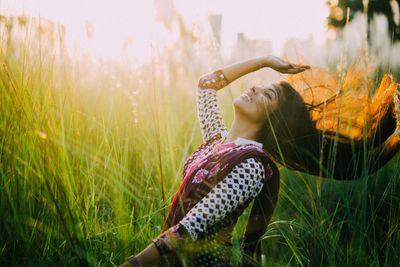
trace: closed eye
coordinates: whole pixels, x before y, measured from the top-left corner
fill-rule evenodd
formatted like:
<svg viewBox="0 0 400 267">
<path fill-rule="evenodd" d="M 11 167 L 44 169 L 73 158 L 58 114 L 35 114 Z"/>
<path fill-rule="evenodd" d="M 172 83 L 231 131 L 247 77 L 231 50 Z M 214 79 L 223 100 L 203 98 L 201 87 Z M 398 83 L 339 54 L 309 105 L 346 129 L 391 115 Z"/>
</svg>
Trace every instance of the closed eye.
<svg viewBox="0 0 400 267">
<path fill-rule="evenodd" d="M 269 100 L 273 100 L 272 99 L 271 95 L 267 92 L 264 92 L 264 96 L 266 96 Z"/>
<path fill-rule="evenodd" d="M 277 92 L 273 89 L 267 89 L 263 92 L 264 96 L 265 96 L 270 100 L 276 99 L 277 97 Z"/>
<path fill-rule="evenodd" d="M 269 89 L 270 93 L 271 91 L 274 96 L 274 98 L 277 98 L 277 94 L 276 90 L 271 89 L 270 91 Z"/>
</svg>

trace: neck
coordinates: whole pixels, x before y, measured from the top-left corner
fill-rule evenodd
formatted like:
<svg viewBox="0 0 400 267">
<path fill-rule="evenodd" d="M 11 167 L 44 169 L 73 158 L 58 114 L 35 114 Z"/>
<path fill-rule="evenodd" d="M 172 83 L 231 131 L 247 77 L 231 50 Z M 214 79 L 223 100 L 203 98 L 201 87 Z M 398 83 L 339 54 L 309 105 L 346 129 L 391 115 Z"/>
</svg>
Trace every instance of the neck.
<svg viewBox="0 0 400 267">
<path fill-rule="evenodd" d="M 228 135 L 226 139 L 226 142 L 231 142 L 235 140 L 240 137 L 243 138 L 250 140 L 257 141 L 257 134 L 259 130 L 259 125 L 252 124 L 252 123 L 235 118 L 229 131 Z"/>
</svg>

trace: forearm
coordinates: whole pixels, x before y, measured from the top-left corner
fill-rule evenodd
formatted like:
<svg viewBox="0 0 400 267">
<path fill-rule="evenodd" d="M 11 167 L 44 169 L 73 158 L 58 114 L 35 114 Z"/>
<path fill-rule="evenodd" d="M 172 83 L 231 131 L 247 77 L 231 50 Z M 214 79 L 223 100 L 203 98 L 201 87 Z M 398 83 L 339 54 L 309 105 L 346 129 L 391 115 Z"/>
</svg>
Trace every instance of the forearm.
<svg viewBox="0 0 400 267">
<path fill-rule="evenodd" d="M 226 79 L 230 82 L 232 82 L 237 79 L 247 74 L 258 70 L 265 67 L 268 67 L 268 57 L 259 57 L 257 58 L 256 58 L 237 63 L 228 66 L 221 69 L 224 74 Z"/>
<path fill-rule="evenodd" d="M 217 91 L 223 88 L 235 80 L 247 74 L 258 70 L 264 67 L 270 66 L 269 61 L 270 63 L 269 57 L 260 57 L 248 60 L 237 63 L 218 69 L 211 73 L 202 76 L 199 81 L 198 86 L 199 89 L 212 89 Z"/>
<path fill-rule="evenodd" d="M 267 56 L 263 57 L 260 57 L 244 61 L 227 66 L 219 69 L 215 71 L 200 78 L 198 86 L 201 89 L 210 89 L 219 90 L 226 86 L 226 85 L 247 74 L 258 70 L 262 68 L 267 67 L 271 68 L 281 73 L 294 74 L 302 72 L 310 68 L 310 66 L 299 64 L 293 64 L 274 56 Z"/>
</svg>

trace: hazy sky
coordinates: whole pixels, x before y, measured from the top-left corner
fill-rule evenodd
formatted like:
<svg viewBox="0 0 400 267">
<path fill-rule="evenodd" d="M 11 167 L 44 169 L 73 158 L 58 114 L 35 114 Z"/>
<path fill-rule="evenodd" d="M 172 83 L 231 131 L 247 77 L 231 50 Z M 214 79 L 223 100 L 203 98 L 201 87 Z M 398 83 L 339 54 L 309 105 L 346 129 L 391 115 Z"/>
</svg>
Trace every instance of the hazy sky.
<svg viewBox="0 0 400 267">
<path fill-rule="evenodd" d="M 244 1 L 236 0 L 202 0 L 203 5 L 190 8 L 193 1 L 181 0 L 175 0 L 177 7 L 183 6 L 189 17 L 201 16 L 203 14 L 212 12 L 223 15 L 223 39 L 230 40 L 236 37 L 236 32 L 243 32 L 250 38 L 258 38 L 274 40 L 276 43 L 281 44 L 290 37 L 307 38 L 311 33 L 317 42 L 323 42 L 325 39 L 325 32 L 326 18 L 328 14 L 328 8 L 326 4 L 326 0 L 309 0 L 305 1 L 291 0 L 248 0 Z"/>
<path fill-rule="evenodd" d="M 64 24 L 69 34 L 78 40 L 83 38 L 85 21 L 91 21 L 95 29 L 95 37 L 90 48 L 95 54 L 112 56 L 115 51 L 127 37 L 132 37 L 135 50 L 144 50 L 148 48 L 150 40 L 158 34 L 154 29 L 156 15 L 155 10 L 155 3 L 162 7 L 163 15 L 167 17 L 173 14 L 172 0 L 112 0 L 108 1 L 104 0 L 0 0 L 0 6 L 1 14 L 21 14 L 44 17 Z M 316 42 L 321 43 L 326 39 L 325 27 L 328 10 L 324 0 L 309 0 L 305 1 L 291 0 L 204 0 L 200 1 L 176 0 L 173 3 L 178 13 L 182 14 L 187 25 L 200 24 L 206 24 L 208 14 L 214 13 L 223 15 L 222 26 L 222 43 L 227 47 L 233 44 L 236 39 L 237 32 L 243 32 L 249 38 L 254 38 L 274 40 L 274 52 L 278 51 L 285 40 L 292 37 L 307 38 L 311 34 Z M 169 35 L 164 33 L 163 38 Z"/>
</svg>

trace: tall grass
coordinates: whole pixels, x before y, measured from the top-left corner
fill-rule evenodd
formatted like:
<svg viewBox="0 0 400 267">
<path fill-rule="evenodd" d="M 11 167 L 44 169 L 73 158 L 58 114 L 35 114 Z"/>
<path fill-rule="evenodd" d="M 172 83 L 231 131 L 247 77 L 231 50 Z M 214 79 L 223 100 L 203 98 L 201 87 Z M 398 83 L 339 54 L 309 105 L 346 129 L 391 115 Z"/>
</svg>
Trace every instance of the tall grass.
<svg viewBox="0 0 400 267">
<path fill-rule="evenodd" d="M 160 54 L 154 53 L 152 62 L 136 67 L 117 62 L 70 56 L 62 44 L 62 31 L 57 37 L 61 42 L 57 44 L 48 42 L 45 35 L 37 36 L 35 30 L 27 26 L 23 38 L 14 39 L 10 29 L 2 30 L 0 60 L 1 64 L 0 79 L 0 265 L 5 266 L 44 266 L 48 265 L 75 266 L 110 266 L 121 262 L 129 255 L 145 247 L 149 241 L 160 233 L 165 213 L 180 182 L 180 171 L 184 161 L 202 141 L 196 117 L 195 99 L 197 76 L 210 69 L 189 68 L 184 56 L 184 46 L 180 54 L 173 50 Z M 278 205 L 268 232 L 264 236 L 262 244 L 265 266 L 365 266 L 369 265 L 394 266 L 400 263 L 400 210 L 399 206 L 400 184 L 399 156 L 376 174 L 353 182 L 336 182 L 292 172 L 281 168 L 282 183 Z M 233 115 L 230 109 L 231 91 L 222 92 L 221 104 L 225 118 L 229 121 Z M 234 242 L 237 247 L 245 222 L 246 212 L 235 231 Z M 249 86 L 258 76 L 240 81 L 238 87 Z"/>
</svg>

